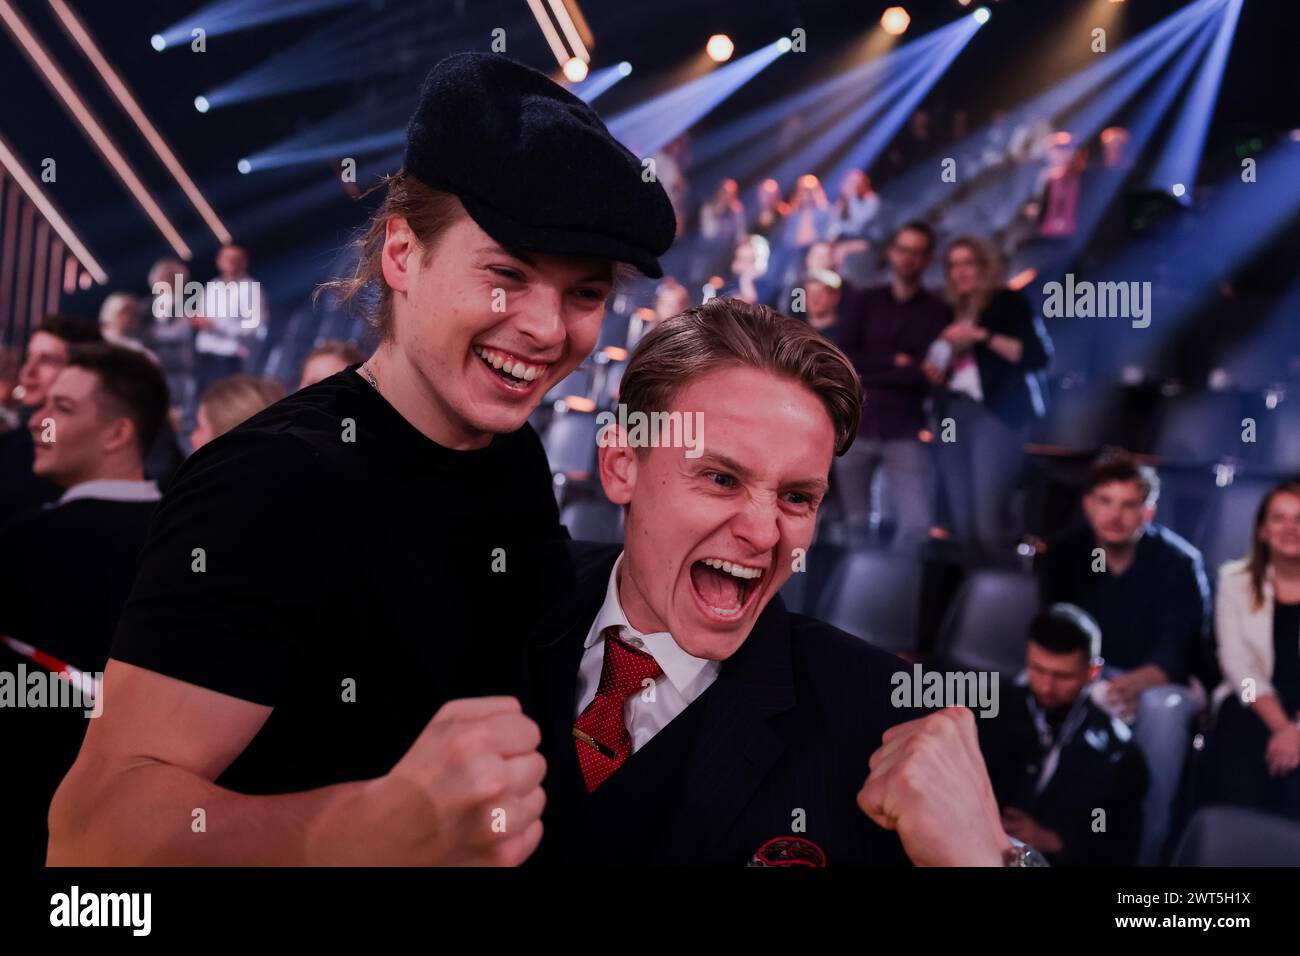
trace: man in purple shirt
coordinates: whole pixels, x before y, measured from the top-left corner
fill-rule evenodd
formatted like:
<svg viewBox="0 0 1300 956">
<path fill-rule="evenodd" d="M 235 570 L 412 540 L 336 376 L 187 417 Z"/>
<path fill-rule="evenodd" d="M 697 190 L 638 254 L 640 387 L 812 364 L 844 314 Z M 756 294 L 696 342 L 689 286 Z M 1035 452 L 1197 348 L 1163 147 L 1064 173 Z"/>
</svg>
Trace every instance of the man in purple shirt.
<svg viewBox="0 0 1300 956">
<path fill-rule="evenodd" d="M 899 227 L 886 250 L 892 273 L 890 282 L 847 297 L 842 308 L 842 348 L 853 361 L 863 381 L 864 405 L 858 440 L 835 464 L 834 479 L 846 516 L 850 547 L 865 546 L 871 536 L 873 478 L 880 475 L 879 512 L 895 524 L 894 548 L 913 553 L 928 539 L 934 511 L 935 479 L 930 450 L 919 438 L 927 423 L 923 405 L 931 386 L 920 368 L 928 348 L 952 318 L 950 307 L 922 287 L 922 277 L 933 257 L 936 237 L 924 222 L 912 221 Z"/>
</svg>

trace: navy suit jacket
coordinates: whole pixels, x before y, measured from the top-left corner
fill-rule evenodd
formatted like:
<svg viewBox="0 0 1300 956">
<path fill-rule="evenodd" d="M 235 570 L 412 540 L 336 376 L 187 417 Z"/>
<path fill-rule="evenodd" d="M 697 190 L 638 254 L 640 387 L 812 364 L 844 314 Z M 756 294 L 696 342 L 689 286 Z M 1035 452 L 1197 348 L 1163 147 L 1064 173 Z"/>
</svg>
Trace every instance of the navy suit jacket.
<svg viewBox="0 0 1300 956">
<path fill-rule="evenodd" d="M 897 835 L 874 824 L 856 805 L 856 796 L 868 776 L 868 762 L 888 727 L 923 714 L 891 705 L 891 674 L 908 666 L 898 659 L 824 623 L 786 612 L 779 595 L 772 599 L 742 647 L 723 664 L 714 683 L 620 767 L 598 790 L 588 795 L 581 776 L 572 731 L 577 707 L 576 684 L 585 638 L 602 603 L 619 547 L 573 544 L 576 580 L 572 594 L 549 614 L 530 643 L 524 707 L 542 728 L 542 751 L 548 762 L 543 841 L 531 861 L 542 865 L 591 864 L 745 865 L 762 845 L 773 838 L 796 836 L 818 845 L 829 864 L 907 865 L 908 861 Z"/>
</svg>

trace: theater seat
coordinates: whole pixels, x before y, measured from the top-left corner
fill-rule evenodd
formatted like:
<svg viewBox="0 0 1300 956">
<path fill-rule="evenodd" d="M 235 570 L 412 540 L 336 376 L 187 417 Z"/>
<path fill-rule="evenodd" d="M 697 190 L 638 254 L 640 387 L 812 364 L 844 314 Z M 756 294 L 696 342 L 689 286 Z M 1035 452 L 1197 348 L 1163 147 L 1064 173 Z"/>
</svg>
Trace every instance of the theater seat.
<svg viewBox="0 0 1300 956">
<path fill-rule="evenodd" d="M 590 397 L 593 383 L 593 377 L 592 370 L 588 367 L 584 366 L 575 370 L 554 386 L 545 396 L 543 401 L 548 403 L 561 400 L 569 396 Z"/>
<path fill-rule="evenodd" d="M 1300 866 L 1300 822 L 1254 810 L 1233 806 L 1215 805 L 1202 808 L 1190 820 L 1172 860 L 1172 866 Z"/>
<path fill-rule="evenodd" d="M 843 556 L 828 582 L 817 605 L 816 616 L 878 647 L 896 653 L 915 652 L 919 643 L 919 621 L 922 563 L 919 559 L 877 550 L 857 550 Z"/>
<path fill-rule="evenodd" d="M 1234 391 L 1182 395 L 1162 402 L 1163 418 L 1153 451 L 1157 456 L 1175 461 L 1207 463 L 1230 457 L 1243 460 L 1253 453 L 1256 446 L 1241 442 L 1243 409 L 1247 406 L 1243 396 Z"/>
<path fill-rule="evenodd" d="M 1248 552 L 1255 511 L 1263 497 L 1276 481 L 1273 477 L 1252 477 L 1239 476 L 1224 488 L 1215 488 L 1208 502 L 1204 531 L 1194 543 L 1202 552 L 1207 575 L 1212 582 L 1219 566 L 1227 561 L 1242 557 Z"/>
<path fill-rule="evenodd" d="M 564 475 L 573 480 L 584 480 L 592 476 L 596 460 L 596 445 L 597 423 L 595 414 L 575 411 L 559 406 L 543 438 L 543 443 L 552 472 Z"/>
<path fill-rule="evenodd" d="M 942 666 L 959 669 L 997 671 L 1009 678 L 1023 670 L 1029 625 L 1039 609 L 1039 596 L 1036 578 L 1021 571 L 984 569 L 972 572 L 959 589 L 944 619 L 937 645 L 937 656 Z"/>
<path fill-rule="evenodd" d="M 1259 417 L 1259 426 L 1262 434 L 1261 439 L 1268 451 L 1267 467 L 1274 471 L 1285 474 L 1300 473 L 1300 397 L 1294 397 L 1278 404 L 1276 408 Z"/>
<path fill-rule="evenodd" d="M 588 498 L 571 502 L 563 508 L 560 516 L 561 522 L 575 540 L 609 543 L 623 543 L 623 516 L 621 507 L 606 500 Z"/>
</svg>

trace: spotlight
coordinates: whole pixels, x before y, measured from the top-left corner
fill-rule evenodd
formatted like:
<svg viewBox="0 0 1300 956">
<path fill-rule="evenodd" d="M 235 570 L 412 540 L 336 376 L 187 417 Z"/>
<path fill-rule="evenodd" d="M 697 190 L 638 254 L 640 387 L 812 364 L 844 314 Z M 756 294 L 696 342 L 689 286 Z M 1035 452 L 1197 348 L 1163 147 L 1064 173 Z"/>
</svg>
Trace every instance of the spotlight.
<svg viewBox="0 0 1300 956">
<path fill-rule="evenodd" d="M 788 37 L 781 37 L 777 42 L 777 48 L 779 52 L 786 53 L 790 51 L 793 45 L 792 40 Z"/>
<path fill-rule="evenodd" d="M 731 39 L 724 34 L 715 34 L 707 40 L 706 50 L 707 54 L 714 62 L 723 63 L 730 59 L 734 51 L 734 45 Z"/>
<path fill-rule="evenodd" d="M 194 98 L 194 103 L 195 109 L 201 113 L 206 113 L 209 109 L 210 105 L 206 97 L 201 95 Z"/>
<path fill-rule="evenodd" d="M 972 0 L 958 0 L 959 4 L 964 7 L 969 6 Z"/>
<path fill-rule="evenodd" d="M 566 78 L 571 82 L 576 83 L 580 82 L 586 78 L 588 71 L 587 64 L 577 57 L 572 57 L 565 64 L 563 70 Z"/>
<path fill-rule="evenodd" d="M 245 158 L 238 161 L 237 166 L 239 173 L 243 174 L 247 174 L 251 172 L 252 166 L 251 162 Z"/>
<path fill-rule="evenodd" d="M 910 23 L 910 16 L 902 6 L 895 6 L 885 10 L 881 19 L 881 24 L 886 33 L 896 36 L 902 35 L 907 29 Z"/>
<path fill-rule="evenodd" d="M 974 11 L 972 15 L 978 24 L 983 24 L 985 23 L 990 19 L 991 13 L 988 7 L 981 6 Z"/>
<path fill-rule="evenodd" d="M 625 77 L 629 75 L 632 71 L 632 65 L 628 61 L 623 61 L 618 64 L 617 70 L 620 76 Z"/>
<path fill-rule="evenodd" d="M 1171 192 L 1174 197 L 1180 198 L 1185 195 L 1186 189 L 1183 183 L 1174 183 L 1171 188 Z"/>
<path fill-rule="evenodd" d="M 160 34 L 154 34 L 150 40 L 151 45 L 155 51 L 161 52 L 167 47 L 167 40 Z"/>
</svg>

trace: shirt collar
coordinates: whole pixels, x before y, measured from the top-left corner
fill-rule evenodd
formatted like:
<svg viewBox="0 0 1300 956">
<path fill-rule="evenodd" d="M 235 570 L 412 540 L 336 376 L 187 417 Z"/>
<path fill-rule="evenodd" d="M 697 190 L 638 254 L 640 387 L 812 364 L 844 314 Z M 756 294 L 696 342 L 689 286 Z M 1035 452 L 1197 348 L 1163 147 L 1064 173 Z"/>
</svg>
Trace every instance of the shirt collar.
<svg viewBox="0 0 1300 956">
<path fill-rule="evenodd" d="M 622 607 L 618 592 L 618 576 L 624 555 L 620 554 L 611 571 L 604 602 L 598 612 L 583 647 L 588 649 L 603 638 L 604 631 L 610 627 L 618 627 L 621 639 L 637 638 L 643 643 L 645 651 L 653 656 L 669 681 L 678 692 L 691 700 L 692 690 L 702 678 L 716 673 L 721 662 L 694 657 L 682 649 L 667 631 L 643 634 L 631 626 Z"/>
<path fill-rule="evenodd" d="M 68 488 L 57 502 L 61 504 L 84 498 L 128 502 L 151 502 L 160 500 L 161 495 L 156 483 L 150 480 L 130 480 L 100 479 L 83 482 Z"/>
</svg>

